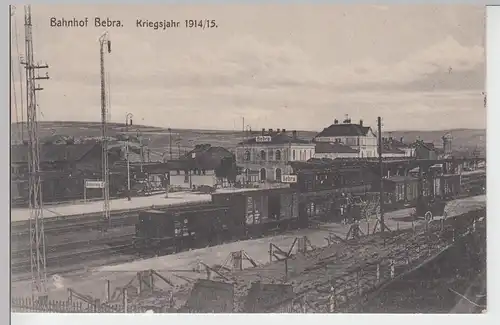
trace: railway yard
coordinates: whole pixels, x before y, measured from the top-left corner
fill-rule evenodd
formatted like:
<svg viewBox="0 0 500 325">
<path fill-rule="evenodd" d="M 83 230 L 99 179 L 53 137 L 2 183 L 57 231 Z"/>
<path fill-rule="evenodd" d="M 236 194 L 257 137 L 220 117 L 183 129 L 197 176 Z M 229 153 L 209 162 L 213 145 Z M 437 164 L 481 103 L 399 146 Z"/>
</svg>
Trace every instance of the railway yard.
<svg viewBox="0 0 500 325">
<path fill-rule="evenodd" d="M 234 288 L 234 311 L 243 311 L 250 285 L 256 281 L 269 284 L 290 284 L 293 288 L 293 293 L 288 300 L 268 302 L 266 306 L 268 312 L 279 311 L 324 312 L 353 310 L 352 302 L 361 300 L 360 292 L 367 293 L 379 284 L 391 279 L 391 264 L 394 273 L 398 274 L 444 250 L 451 243 L 450 234 L 457 226 L 456 220 L 466 220 L 470 224 L 471 216 L 484 222 L 486 197 L 482 195 L 447 202 L 447 221 L 437 219 L 426 226 L 425 220 L 412 221 L 408 217 L 413 209 L 407 209 L 386 213 L 386 224 L 391 231 L 384 234 L 378 233 L 353 240 L 346 239 L 350 226 L 337 223 L 327 223 L 268 237 L 235 242 L 158 257 L 140 255 L 133 250 L 132 241 L 138 211 L 147 207 L 112 212 L 111 228 L 104 234 L 99 229 L 99 214 L 48 218 L 46 223 L 47 265 L 49 300 L 67 300 L 69 292 L 76 292 L 88 301 L 100 300 L 100 308 L 114 304 L 123 304 L 123 287 L 128 294 L 127 305 L 160 310 L 166 306 L 165 297 L 173 295 L 171 306 L 177 310 L 185 305 L 197 280 L 202 279 L 232 284 Z M 30 294 L 30 272 L 28 226 L 26 222 L 18 221 L 12 223 L 12 297 L 26 296 Z M 137 281 L 138 273 L 154 270 L 157 277 L 150 294 L 137 292 L 141 286 Z M 206 195 L 185 194 L 181 193 L 164 200 L 178 204 L 183 194 L 189 197 L 186 204 L 207 201 Z M 362 233 L 373 232 L 374 222 L 364 220 L 358 224 Z M 234 266 L 234 252 L 241 252 L 239 266 Z M 156 209 L 169 209 L 168 205 L 154 204 Z M 336 290 L 334 303 L 331 299 L 333 286 Z M 209 311 L 218 311 L 217 307 L 206 307 Z M 297 238 L 304 238 L 300 247 Z"/>
</svg>

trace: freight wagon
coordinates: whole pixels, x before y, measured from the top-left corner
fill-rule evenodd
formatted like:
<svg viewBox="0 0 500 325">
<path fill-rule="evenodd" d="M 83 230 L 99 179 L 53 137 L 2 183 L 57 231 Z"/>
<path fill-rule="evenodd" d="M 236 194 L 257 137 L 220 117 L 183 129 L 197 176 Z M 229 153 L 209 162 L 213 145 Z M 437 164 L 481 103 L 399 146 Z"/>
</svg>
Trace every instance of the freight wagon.
<svg viewBox="0 0 500 325">
<path fill-rule="evenodd" d="M 378 191 L 379 184 L 368 167 L 359 165 L 342 167 L 328 166 L 315 166 L 296 169 L 297 181 L 288 188 L 261 189 L 247 190 L 212 194 L 212 202 L 189 207 L 170 209 L 166 211 L 149 210 L 140 213 L 134 241 L 137 247 L 152 248 L 158 251 L 178 252 L 186 249 L 216 245 L 226 242 L 258 237 L 283 232 L 289 229 L 306 228 L 312 223 L 360 219 L 364 202 L 371 201 L 366 195 Z M 393 208 L 416 207 L 421 216 L 430 210 L 437 216 L 441 212 L 444 200 L 454 198 L 460 190 L 459 174 L 424 177 L 421 181 L 412 176 L 394 176 L 384 179 L 385 211 Z"/>
<path fill-rule="evenodd" d="M 460 183 L 463 193 L 467 194 L 476 195 L 484 194 L 486 190 L 486 170 L 477 170 L 473 171 L 464 172 L 460 174 Z"/>
<path fill-rule="evenodd" d="M 139 213 L 134 240 L 134 245 L 138 251 L 145 250 L 149 251 L 153 250 L 159 253 L 173 253 L 182 251 L 191 248 L 197 248 L 216 245 L 232 239 L 232 229 L 238 227 L 237 222 L 228 214 L 229 208 L 222 206 L 217 206 L 209 203 L 192 206 L 180 207 L 167 210 L 146 210 Z"/>
<path fill-rule="evenodd" d="M 230 206 L 230 213 L 238 222 L 241 226 L 237 234 L 242 238 L 251 238 L 261 236 L 278 231 L 283 231 L 287 229 L 295 229 L 299 227 L 298 220 L 298 195 L 292 188 L 275 188 L 274 189 L 254 190 L 240 192 L 213 194 L 212 199 L 213 203 L 219 205 L 226 205 Z"/>
<path fill-rule="evenodd" d="M 227 242 L 263 236 L 269 234 L 299 227 L 298 218 L 298 203 L 297 194 L 290 188 L 283 189 L 252 190 L 230 193 L 218 193 L 212 195 L 212 202 L 195 206 L 172 209 L 166 211 L 150 210 L 140 212 L 136 227 L 134 242 L 136 249 L 154 250 L 158 253 L 162 252 L 169 253 L 182 251 L 187 249 L 218 245 Z"/>
</svg>

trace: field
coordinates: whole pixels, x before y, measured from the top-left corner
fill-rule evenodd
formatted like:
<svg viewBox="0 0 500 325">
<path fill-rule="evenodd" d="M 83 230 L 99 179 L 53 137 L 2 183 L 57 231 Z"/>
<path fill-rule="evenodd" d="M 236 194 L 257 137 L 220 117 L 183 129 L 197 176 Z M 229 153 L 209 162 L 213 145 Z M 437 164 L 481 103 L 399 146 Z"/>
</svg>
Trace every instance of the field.
<svg viewBox="0 0 500 325">
<path fill-rule="evenodd" d="M 404 136 L 404 143 L 410 143 L 419 138 L 427 142 L 433 142 L 437 147 L 441 147 L 442 142 L 441 137 L 449 131 L 453 137 L 453 146 L 455 151 L 469 151 L 478 148 L 480 152 L 484 154 L 486 146 L 486 129 L 456 129 L 454 130 L 430 131 L 401 131 L 385 132 L 384 136 L 391 136 L 398 139 Z M 232 150 L 246 135 L 241 131 L 227 130 L 205 130 L 183 129 L 171 129 L 173 155 L 177 156 L 179 152 L 183 153 L 198 144 L 209 143 L 215 146 L 222 146 Z M 42 140 L 54 141 L 63 138 L 100 137 L 100 124 L 95 122 L 45 122 L 39 122 L 40 133 Z M 152 158 L 169 151 L 170 141 L 170 132 L 168 128 L 134 125 L 127 130 L 134 135 L 139 134 L 144 144 L 148 145 L 152 152 Z M 109 123 L 109 133 L 111 137 L 126 133 L 125 124 Z M 18 143 L 21 137 L 21 124 L 12 124 L 11 133 L 11 143 Z M 312 131 L 299 131 L 298 136 L 305 139 L 311 139 L 322 130 Z M 26 127 L 24 126 L 24 137 L 26 140 Z"/>
</svg>

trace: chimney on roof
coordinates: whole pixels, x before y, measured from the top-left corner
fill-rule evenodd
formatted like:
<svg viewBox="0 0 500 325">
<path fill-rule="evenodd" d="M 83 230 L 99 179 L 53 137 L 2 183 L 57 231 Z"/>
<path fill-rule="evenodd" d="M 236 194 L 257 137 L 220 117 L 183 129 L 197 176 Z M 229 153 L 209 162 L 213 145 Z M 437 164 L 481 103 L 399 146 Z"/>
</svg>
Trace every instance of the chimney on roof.
<svg viewBox="0 0 500 325">
<path fill-rule="evenodd" d="M 359 124 L 361 126 L 363 126 L 363 121 L 364 120 L 360 119 Z"/>
<path fill-rule="evenodd" d="M 271 135 L 273 131 L 273 130 L 271 127 L 269 130 L 268 128 L 269 135 Z"/>
<path fill-rule="evenodd" d="M 261 135 L 264 136 L 265 134 L 265 128 L 262 128 Z"/>
<path fill-rule="evenodd" d="M 294 130 L 293 129 L 292 134 L 293 139 L 297 139 L 297 132 L 298 131 Z"/>
<path fill-rule="evenodd" d="M 338 119 L 335 119 L 334 122 L 334 124 L 338 124 L 339 120 L 338 122 Z"/>
<path fill-rule="evenodd" d="M 389 141 L 392 141 L 392 132 L 389 132 Z"/>
<path fill-rule="evenodd" d="M 282 129 L 282 133 L 286 133 L 286 129 Z"/>
</svg>

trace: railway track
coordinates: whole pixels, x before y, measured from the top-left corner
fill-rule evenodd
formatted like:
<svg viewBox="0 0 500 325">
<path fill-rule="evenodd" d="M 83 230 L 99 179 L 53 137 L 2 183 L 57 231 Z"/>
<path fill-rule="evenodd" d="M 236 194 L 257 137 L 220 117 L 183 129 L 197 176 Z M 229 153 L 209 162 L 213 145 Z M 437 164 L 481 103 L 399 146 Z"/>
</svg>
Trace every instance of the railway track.
<svg viewBox="0 0 500 325">
<path fill-rule="evenodd" d="M 50 234 L 87 229 L 100 229 L 104 224 L 102 212 L 82 214 L 52 217 L 44 219 L 44 230 L 45 234 Z M 197 202 L 180 203 L 160 206 L 151 206 L 131 209 L 115 210 L 110 212 L 111 223 L 108 225 L 112 228 L 135 225 L 139 212 L 149 209 L 164 210 L 170 210 L 190 207 L 205 206 L 208 202 L 201 201 Z M 11 234 L 13 238 L 18 237 L 28 237 L 30 229 L 29 224 L 29 220 L 11 222 Z"/>
<path fill-rule="evenodd" d="M 81 216 L 77 218 L 66 219 L 55 221 L 48 219 L 44 220 L 44 231 L 46 235 L 58 234 L 65 232 L 73 232 L 83 230 L 100 229 L 105 224 L 101 216 L 95 216 L 87 215 L 85 216 Z M 130 214 L 120 215 L 116 215 L 111 217 L 110 227 L 113 228 L 129 226 L 135 225 L 138 214 L 138 212 L 130 212 Z M 13 239 L 20 240 L 24 238 L 29 238 L 29 225 L 13 225 L 11 227 L 11 234 Z"/>
<path fill-rule="evenodd" d="M 134 254 L 134 248 L 132 244 L 125 244 L 116 246 L 112 248 L 108 247 L 97 247 L 81 251 L 76 254 L 73 252 L 67 252 L 65 255 L 51 256 L 47 258 L 47 276 L 68 272 L 80 271 L 84 271 L 90 267 L 96 267 L 106 265 L 111 265 L 135 260 L 139 257 Z M 20 281 L 31 280 L 30 263 L 29 259 L 20 259 L 16 261 L 12 261 L 11 268 L 12 272 L 11 281 L 15 282 Z"/>
<path fill-rule="evenodd" d="M 52 254 L 56 254 L 62 253 L 66 251 L 72 251 L 77 250 L 82 247 L 93 245 L 91 246 L 109 245 L 113 246 L 122 244 L 131 243 L 133 237 L 133 233 L 128 233 L 122 235 L 110 237 L 104 237 L 92 240 L 80 240 L 63 243 L 53 246 L 48 246 L 46 252 L 49 257 Z M 25 258 L 28 258 L 30 255 L 30 248 L 24 248 L 11 251 L 11 259 L 14 260 Z"/>
</svg>

